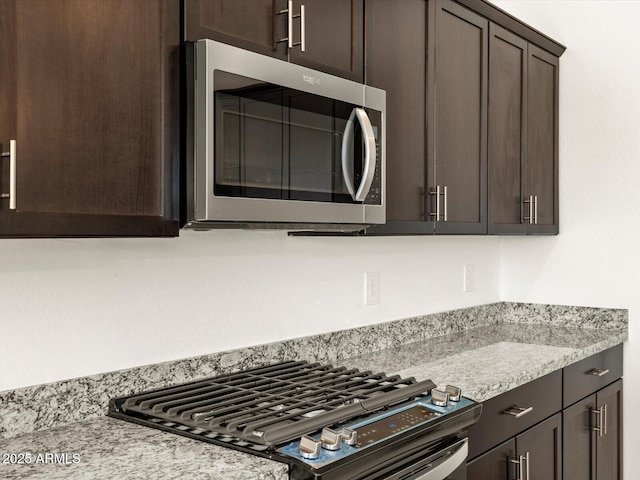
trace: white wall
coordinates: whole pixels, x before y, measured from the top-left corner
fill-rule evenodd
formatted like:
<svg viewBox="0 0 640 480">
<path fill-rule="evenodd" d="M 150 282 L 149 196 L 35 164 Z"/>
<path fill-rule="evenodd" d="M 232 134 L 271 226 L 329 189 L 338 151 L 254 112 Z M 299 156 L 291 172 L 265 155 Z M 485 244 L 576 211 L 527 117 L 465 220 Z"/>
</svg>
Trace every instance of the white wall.
<svg viewBox="0 0 640 480">
<path fill-rule="evenodd" d="M 640 450 L 640 438 L 633 433 L 640 427 L 640 414 L 632 405 L 640 393 L 640 346 L 637 336 L 640 319 L 640 132 L 640 32 L 637 23 L 640 18 L 640 1 L 520 1 L 498 0 L 497 5 L 569 47 L 561 59 L 560 80 L 560 235 L 552 238 L 504 238 L 502 242 L 502 300 L 630 308 L 630 338 L 625 351 L 625 478 L 638 478 L 634 455 Z"/>
<path fill-rule="evenodd" d="M 499 238 L 467 237 L 361 238 L 289 237 L 283 232 L 215 231 L 207 232 L 183 232 L 178 239 L 127 239 L 5 240 L 0 243 L 0 391 L 25 386 L 285 339 L 486 303 L 499 301 Z M 364 273 L 368 271 L 380 271 L 380 305 L 364 307 Z M 476 291 L 467 293 L 462 292 L 462 271 L 465 264 L 475 264 Z"/>
</svg>

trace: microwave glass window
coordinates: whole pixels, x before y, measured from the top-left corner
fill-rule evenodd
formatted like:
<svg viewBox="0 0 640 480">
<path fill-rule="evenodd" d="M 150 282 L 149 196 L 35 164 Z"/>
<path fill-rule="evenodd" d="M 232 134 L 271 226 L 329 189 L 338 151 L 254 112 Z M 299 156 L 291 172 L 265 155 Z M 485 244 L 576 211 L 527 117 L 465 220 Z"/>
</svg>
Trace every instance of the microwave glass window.
<svg viewBox="0 0 640 480">
<path fill-rule="evenodd" d="M 215 142 L 214 194 L 218 196 L 239 196 L 243 197 L 354 203 L 343 175 L 342 147 L 344 132 L 355 105 L 284 87 L 267 84 L 244 77 L 216 70 L 214 74 Z M 357 122 L 355 122 L 352 155 L 353 181 L 358 185 L 362 174 L 363 138 Z"/>
</svg>

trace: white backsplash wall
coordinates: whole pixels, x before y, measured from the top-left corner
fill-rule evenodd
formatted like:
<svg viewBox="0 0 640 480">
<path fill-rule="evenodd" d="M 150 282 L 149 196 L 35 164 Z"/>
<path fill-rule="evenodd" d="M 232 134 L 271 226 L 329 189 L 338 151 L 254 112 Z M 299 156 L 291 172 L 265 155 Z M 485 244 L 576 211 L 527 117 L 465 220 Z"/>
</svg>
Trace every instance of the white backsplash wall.
<svg viewBox="0 0 640 480">
<path fill-rule="evenodd" d="M 521 1 L 495 0 L 497 5 L 569 47 L 560 61 L 560 235 L 552 238 L 504 238 L 502 245 L 502 299 L 506 301 L 556 303 L 629 308 L 629 341 L 625 346 L 624 371 L 624 399 L 626 406 L 624 414 L 624 478 L 638 478 L 635 456 L 640 449 L 640 439 L 635 433 L 640 427 L 640 413 L 632 406 L 640 394 L 640 342 L 638 338 L 640 314 L 640 58 L 637 51 L 640 41 L 640 32 L 637 23 L 640 18 L 640 1 Z"/>
<path fill-rule="evenodd" d="M 500 240 L 496 237 L 343 237 L 289 237 L 285 232 L 224 230 L 205 232 L 182 232 L 178 239 L 79 239 L 1 240 L 0 259 L 0 391 L 42 383 L 286 339 L 499 301 Z M 364 272 L 378 271 L 380 279 L 380 304 L 364 307 Z M 475 291 L 463 293 L 463 265 L 475 266 Z"/>
</svg>

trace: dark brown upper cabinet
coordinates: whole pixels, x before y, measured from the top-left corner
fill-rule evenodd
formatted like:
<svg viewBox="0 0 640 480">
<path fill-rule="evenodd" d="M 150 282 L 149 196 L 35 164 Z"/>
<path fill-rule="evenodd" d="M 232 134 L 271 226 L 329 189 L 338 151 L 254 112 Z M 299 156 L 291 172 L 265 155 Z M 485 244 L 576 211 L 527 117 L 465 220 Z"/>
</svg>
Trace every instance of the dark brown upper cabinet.
<svg viewBox="0 0 640 480">
<path fill-rule="evenodd" d="M 390 2 L 383 0 L 365 0 L 365 83 L 387 90 L 386 192 L 387 224 L 368 228 L 365 233 L 373 235 L 414 234 L 529 234 L 558 233 L 557 137 L 558 133 L 558 58 L 564 47 L 482 0 L 441 0 Z"/>
<path fill-rule="evenodd" d="M 368 229 L 367 233 L 395 233 L 420 234 L 433 233 L 433 221 L 427 220 L 426 199 L 426 187 L 427 171 L 426 156 L 427 146 L 426 142 L 427 108 L 426 100 L 427 70 L 427 18 L 428 2 L 421 0 L 404 0 L 400 9 L 397 3 L 386 0 L 366 0 L 365 10 L 366 14 L 365 30 L 366 34 L 366 84 L 386 90 L 387 96 L 386 126 L 386 206 L 387 224 Z"/>
<path fill-rule="evenodd" d="M 288 0 L 184 0 L 185 40 L 192 41 L 207 38 L 285 60 L 331 74 L 361 82 L 363 78 L 363 44 L 364 0 L 293 0 L 290 13 Z M 290 30 L 292 35 L 291 47 L 288 40 Z"/>
<path fill-rule="evenodd" d="M 429 65 L 435 75 L 429 77 L 427 100 L 428 115 L 427 120 L 427 142 L 430 147 L 427 151 L 428 177 L 428 215 L 435 220 L 435 232 L 446 234 L 486 234 L 486 175 L 488 43 L 488 20 L 449 0 L 439 0 L 430 3 L 435 9 L 430 16 L 429 31 L 435 30 L 435 52 Z"/>
<path fill-rule="evenodd" d="M 259 53 L 276 57 L 286 60 L 288 51 L 284 43 L 279 45 L 275 43 L 281 37 L 287 37 L 287 15 L 274 15 L 275 0 L 184 0 L 185 33 L 185 41 L 193 41 L 208 38 Z"/>
<path fill-rule="evenodd" d="M 488 181 L 489 185 L 489 233 L 504 234 L 556 234 L 558 230 L 558 58 L 536 47 L 520 37 L 492 23 L 490 29 Z"/>
<path fill-rule="evenodd" d="M 382 0 L 366 0 L 366 83 L 387 91 L 387 123 L 386 172 L 387 225 L 368 228 L 366 234 L 481 234 L 486 232 L 486 127 L 488 54 L 488 20 L 449 0 L 405 1 L 399 4 Z"/>
<path fill-rule="evenodd" d="M 533 200 L 533 207 L 528 215 L 529 221 L 527 225 L 528 233 L 545 234 L 557 234 L 559 230 L 558 145 L 558 126 L 559 58 L 529 44 L 528 59 L 528 86 L 527 90 L 528 102 L 527 135 L 527 181 L 525 195 L 529 201 Z"/>
<path fill-rule="evenodd" d="M 528 42 L 495 24 L 490 24 L 490 33 L 489 117 L 488 164 L 488 188 L 489 196 L 488 209 L 489 233 L 526 233 L 527 229 L 525 214 L 528 210 L 524 205 L 526 180 L 527 132 L 527 86 Z"/>
<path fill-rule="evenodd" d="M 10 162 L 3 156 L 0 174 L 2 193 L 8 193 L 10 176 L 15 175 L 15 209 L 10 209 L 10 198 L 0 198 L 0 236 L 153 236 L 178 235 L 178 223 L 174 218 L 175 198 L 172 181 L 175 165 L 179 113 L 176 95 L 178 84 L 179 0 L 115 0 L 108 2 L 100 0 L 6 0 L 0 10 L 0 141 L 2 151 L 8 151 L 11 139 L 16 141 L 15 170 L 10 172 Z"/>
</svg>

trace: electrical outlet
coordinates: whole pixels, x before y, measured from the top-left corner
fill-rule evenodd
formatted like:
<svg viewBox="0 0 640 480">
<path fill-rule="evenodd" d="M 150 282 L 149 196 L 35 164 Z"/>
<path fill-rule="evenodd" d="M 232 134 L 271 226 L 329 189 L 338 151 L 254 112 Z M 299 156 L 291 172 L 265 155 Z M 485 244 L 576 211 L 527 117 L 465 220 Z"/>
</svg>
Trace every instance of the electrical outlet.
<svg viewBox="0 0 640 480">
<path fill-rule="evenodd" d="M 475 270 L 474 265 L 465 265 L 463 268 L 463 292 L 469 292 L 474 291 L 475 287 Z"/>
<path fill-rule="evenodd" d="M 380 287 L 380 279 L 379 272 L 375 271 L 373 272 L 366 272 L 364 276 L 365 278 L 364 284 L 365 288 L 364 304 L 367 306 L 376 305 L 379 303 Z"/>
</svg>

